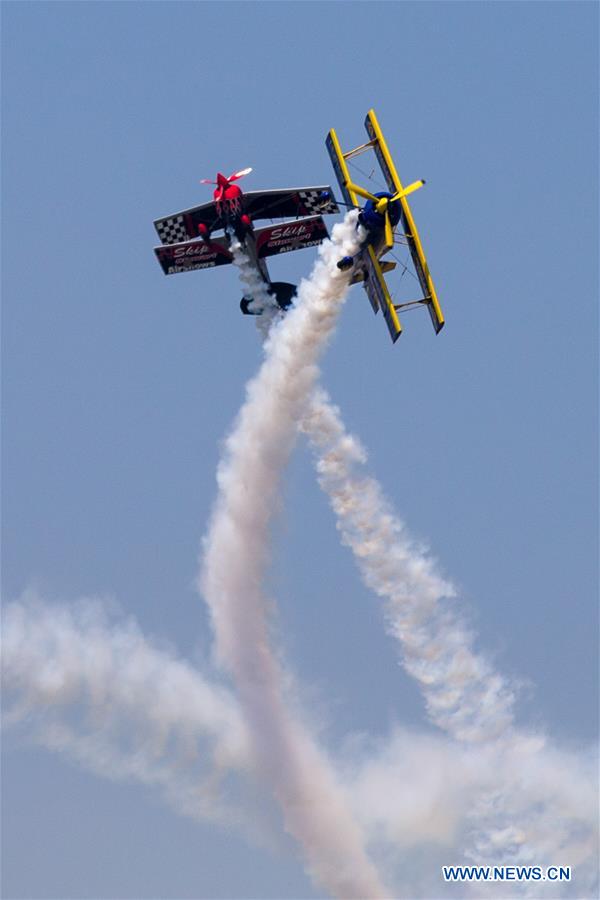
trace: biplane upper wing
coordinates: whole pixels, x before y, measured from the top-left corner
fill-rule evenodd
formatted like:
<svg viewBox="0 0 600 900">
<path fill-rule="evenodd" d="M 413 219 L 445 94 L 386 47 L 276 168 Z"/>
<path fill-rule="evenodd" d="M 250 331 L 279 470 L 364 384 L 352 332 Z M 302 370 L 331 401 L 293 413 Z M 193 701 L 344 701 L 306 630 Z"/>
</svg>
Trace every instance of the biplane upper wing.
<svg viewBox="0 0 600 900">
<path fill-rule="evenodd" d="M 338 213 L 339 209 L 335 201 L 331 187 L 327 186 L 312 186 L 308 187 L 249 192 L 243 193 L 244 211 L 254 220 L 259 219 L 296 218 L 318 214 L 327 214 Z M 324 200 L 324 194 L 329 196 Z"/>
<path fill-rule="evenodd" d="M 217 212 L 214 202 L 210 202 L 199 206 L 155 220 L 154 224 L 161 242 L 167 245 L 185 242 L 198 237 L 198 224 L 205 224 L 210 232 L 218 226 L 220 217 Z"/>
<path fill-rule="evenodd" d="M 210 268 L 231 263 L 233 259 L 226 237 L 219 237 L 206 242 L 201 239 L 165 245 L 154 248 L 155 253 L 165 274 L 172 274 L 206 268 Z"/>
<path fill-rule="evenodd" d="M 402 329 L 396 310 L 392 302 L 380 263 L 372 246 L 368 245 L 362 253 L 361 261 L 364 272 L 364 288 L 375 311 L 379 308 L 381 309 L 393 343 L 397 340 L 401 333 Z"/>
<path fill-rule="evenodd" d="M 318 215 L 286 223 L 266 226 L 254 230 L 256 245 L 257 257 L 261 259 L 302 248 L 316 246 L 328 237 L 328 231 L 322 216 Z"/>
<path fill-rule="evenodd" d="M 420 239 L 407 198 L 403 195 L 400 199 L 401 207 L 401 222 L 408 244 L 411 255 L 430 315 L 434 329 L 438 334 L 444 325 L 444 317 L 440 306 Z M 365 126 L 380 165 L 389 190 L 393 195 L 404 189 L 396 170 L 374 111 L 372 108 L 368 113 L 365 120 Z"/>
<path fill-rule="evenodd" d="M 326 139 L 326 145 L 345 202 L 348 206 L 355 207 L 359 206 L 357 197 L 353 190 L 349 187 L 352 181 L 345 158 L 342 152 L 337 135 L 333 127 L 329 132 Z"/>
</svg>

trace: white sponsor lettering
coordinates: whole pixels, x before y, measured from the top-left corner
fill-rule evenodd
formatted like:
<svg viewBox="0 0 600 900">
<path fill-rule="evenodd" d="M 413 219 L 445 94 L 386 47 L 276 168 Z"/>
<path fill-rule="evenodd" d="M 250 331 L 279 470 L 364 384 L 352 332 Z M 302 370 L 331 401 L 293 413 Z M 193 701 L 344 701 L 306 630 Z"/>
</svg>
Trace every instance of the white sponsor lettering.
<svg viewBox="0 0 600 900">
<path fill-rule="evenodd" d="M 321 240 L 314 240 L 312 241 L 305 241 L 299 246 L 295 243 L 280 247 L 278 251 L 279 253 L 283 253 L 292 251 L 298 249 L 319 245 L 321 242 Z"/>
<path fill-rule="evenodd" d="M 213 259 L 216 255 L 216 252 L 210 247 L 204 243 L 198 242 L 187 246 L 183 246 L 175 248 L 173 254 L 175 259 L 181 258 L 183 256 L 209 256 Z"/>
<path fill-rule="evenodd" d="M 189 265 L 171 265 L 168 269 L 168 274 L 173 274 L 207 268 L 216 266 L 215 262 L 210 261 L 208 262 L 196 262 Z"/>
<path fill-rule="evenodd" d="M 276 227 L 270 234 L 269 242 L 276 239 L 285 238 L 289 239 L 293 237 L 299 237 L 304 234 L 312 231 L 312 225 L 300 224 L 293 224 Z"/>
</svg>

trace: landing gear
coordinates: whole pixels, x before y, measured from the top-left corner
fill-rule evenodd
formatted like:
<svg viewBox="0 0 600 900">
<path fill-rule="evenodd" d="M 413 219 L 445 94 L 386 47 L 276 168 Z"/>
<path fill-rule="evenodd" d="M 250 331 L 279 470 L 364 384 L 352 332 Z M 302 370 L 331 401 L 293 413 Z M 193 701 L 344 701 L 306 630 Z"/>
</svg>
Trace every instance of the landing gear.
<svg viewBox="0 0 600 900">
<path fill-rule="evenodd" d="M 240 303 L 240 309 L 244 315 L 260 315 L 261 313 L 254 310 L 250 308 L 250 304 L 253 302 L 252 298 L 243 297 Z"/>
<path fill-rule="evenodd" d="M 341 271 L 345 271 L 351 268 L 354 264 L 354 258 L 350 256 L 346 256 L 337 262 L 337 266 Z"/>
<path fill-rule="evenodd" d="M 275 298 L 277 304 L 282 311 L 286 311 L 292 304 L 297 292 L 297 287 L 291 283 L 279 282 L 272 282 L 267 287 L 267 291 L 271 296 Z M 262 310 L 256 311 L 249 306 L 254 303 L 253 298 L 244 296 L 240 303 L 240 309 L 244 315 L 261 315 Z"/>
<path fill-rule="evenodd" d="M 293 300 L 297 293 L 297 286 L 291 283 L 279 282 L 272 282 L 268 288 L 268 293 L 272 296 L 274 296 L 279 307 L 285 312 L 292 304 Z"/>
</svg>

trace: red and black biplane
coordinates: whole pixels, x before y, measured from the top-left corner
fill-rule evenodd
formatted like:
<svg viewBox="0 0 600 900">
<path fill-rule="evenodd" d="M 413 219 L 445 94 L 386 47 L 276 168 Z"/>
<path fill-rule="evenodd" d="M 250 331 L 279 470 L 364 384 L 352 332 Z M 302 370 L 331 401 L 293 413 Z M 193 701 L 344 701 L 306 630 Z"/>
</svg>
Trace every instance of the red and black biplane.
<svg viewBox="0 0 600 900">
<path fill-rule="evenodd" d="M 233 249 L 237 241 L 271 295 L 283 310 L 290 305 L 297 289 L 292 284 L 271 281 L 265 260 L 271 256 L 319 244 L 329 235 L 322 214 L 338 214 L 339 210 L 330 186 L 312 186 L 301 188 L 243 192 L 235 182 L 253 170 L 247 168 L 226 177 L 219 172 L 216 181 L 202 180 L 215 186 L 212 202 L 158 219 L 154 223 L 162 244 L 154 250 L 166 275 L 224 265 L 234 262 Z M 260 309 L 253 309 L 252 298 L 243 297 L 240 306 L 245 314 L 260 314 Z M 267 219 L 272 223 L 255 229 L 254 222 Z M 274 223 L 278 218 L 291 221 Z"/>
</svg>

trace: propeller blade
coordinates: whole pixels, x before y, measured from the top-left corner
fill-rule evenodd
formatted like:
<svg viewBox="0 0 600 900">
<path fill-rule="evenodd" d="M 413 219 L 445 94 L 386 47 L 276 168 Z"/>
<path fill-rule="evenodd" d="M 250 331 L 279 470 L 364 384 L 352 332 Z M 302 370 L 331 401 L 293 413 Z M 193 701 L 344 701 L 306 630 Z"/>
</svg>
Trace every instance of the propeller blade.
<svg viewBox="0 0 600 900">
<path fill-rule="evenodd" d="M 247 175 L 252 171 L 252 167 L 248 167 L 244 169 L 236 172 L 231 175 L 228 180 L 231 181 L 237 180 Z"/>
<path fill-rule="evenodd" d="M 216 185 L 217 183 L 217 182 L 207 179 L 202 179 L 201 178 L 200 183 L 205 184 L 211 184 Z"/>
<path fill-rule="evenodd" d="M 380 198 L 375 197 L 375 196 L 359 186 L 349 182 L 347 184 L 347 188 L 362 197 L 366 199 L 371 200 L 377 203 Z"/>
<path fill-rule="evenodd" d="M 385 213 L 385 238 L 386 246 L 389 248 L 393 247 L 393 230 L 390 218 L 389 207 L 387 207 Z"/>
<path fill-rule="evenodd" d="M 400 191 L 395 194 L 392 198 L 393 201 L 407 196 L 417 190 L 421 188 L 426 182 L 421 179 L 405 187 Z"/>
</svg>

